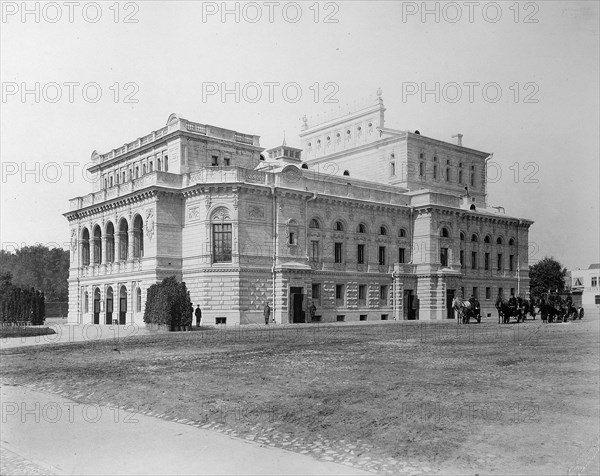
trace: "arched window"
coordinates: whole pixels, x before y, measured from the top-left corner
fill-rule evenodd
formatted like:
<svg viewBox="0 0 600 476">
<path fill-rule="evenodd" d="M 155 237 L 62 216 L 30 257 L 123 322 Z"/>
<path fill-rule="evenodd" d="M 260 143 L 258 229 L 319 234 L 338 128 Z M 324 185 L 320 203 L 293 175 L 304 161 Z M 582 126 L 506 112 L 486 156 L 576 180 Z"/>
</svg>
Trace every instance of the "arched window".
<svg viewBox="0 0 600 476">
<path fill-rule="evenodd" d="M 345 170 L 343 173 L 344 176 L 349 176 L 350 174 L 348 170 Z"/>
<path fill-rule="evenodd" d="M 149 172 L 153 172 L 153 163 L 151 160 L 149 163 Z"/>
<path fill-rule="evenodd" d="M 135 169 L 135 177 L 136 179 L 139 178 L 139 166 L 136 166 Z"/>
<path fill-rule="evenodd" d="M 90 263 L 90 252 L 89 233 L 88 229 L 84 227 L 82 234 L 82 265 L 87 267 Z"/>
<path fill-rule="evenodd" d="M 512 238 L 510 238 L 509 241 L 509 246 L 514 246 L 515 242 L 516 241 Z"/>
<path fill-rule="evenodd" d="M 307 164 L 302 164 L 301 168 L 303 169 L 307 169 L 309 168 Z"/>
<path fill-rule="evenodd" d="M 484 243 L 489 244 L 491 241 L 491 237 L 488 235 L 486 235 L 484 239 Z"/>
<path fill-rule="evenodd" d="M 440 236 L 446 238 L 450 237 L 449 236 L 449 232 L 447 228 L 446 227 L 442 227 L 440 232 Z"/>
<path fill-rule="evenodd" d="M 318 229 L 320 228 L 320 225 L 317 219 L 314 218 L 310 220 L 309 224 L 309 228 Z"/>
<path fill-rule="evenodd" d="M 400 228 L 399 231 L 398 236 L 402 238 L 406 237 L 406 230 L 404 228 Z"/>
<path fill-rule="evenodd" d="M 164 171 L 167 172 L 168 172 L 168 156 L 165 155 L 164 158 Z"/>
<path fill-rule="evenodd" d="M 336 221 L 335 226 L 335 231 L 344 231 L 344 226 L 342 222 L 340 221 Z"/>
<path fill-rule="evenodd" d="M 93 238 L 94 260 L 94 264 L 98 264 L 102 263 L 102 240 L 101 235 L 102 237 L 101 229 L 99 225 L 94 226 Z"/>
<path fill-rule="evenodd" d="M 379 229 L 379 235 L 383 235 L 383 236 L 387 235 L 387 229 L 383 224 Z"/>
<path fill-rule="evenodd" d="M 140 287 L 137 287 L 136 292 L 136 312 L 141 312 L 142 306 L 142 292 Z"/>
<path fill-rule="evenodd" d="M 462 232 L 460 232 L 460 241 L 465 241 L 465 234 Z"/>
<path fill-rule="evenodd" d="M 106 226 L 106 261 L 110 263 L 115 261 L 114 244 L 115 244 L 114 237 L 114 225 L 109 221 Z"/>
<path fill-rule="evenodd" d="M 359 223 L 357 227 L 357 233 L 361 233 L 362 234 L 366 233 L 366 227 L 363 223 Z"/>
<path fill-rule="evenodd" d="M 496 242 L 498 245 L 502 245 L 503 243 L 503 241 L 501 237 L 498 237 L 496 241 Z"/>
<path fill-rule="evenodd" d="M 478 242 L 478 236 L 476 234 L 472 234 L 471 241 L 472 242 Z"/>
<path fill-rule="evenodd" d="M 133 226 L 134 243 L 133 254 L 133 258 L 142 258 L 144 255 L 143 230 L 143 221 L 140 215 L 136 215 L 134 219 Z"/>
<path fill-rule="evenodd" d="M 119 239 L 119 261 L 126 261 L 128 258 L 128 245 L 129 241 L 128 230 L 128 224 L 125 218 L 122 218 L 119 223 L 119 229 L 118 233 Z"/>
<path fill-rule="evenodd" d="M 212 230 L 213 258 L 213 262 L 232 262 L 232 224 L 227 222 L 231 220 L 230 214 L 228 209 L 224 207 L 219 207 L 211 214 Z"/>
</svg>

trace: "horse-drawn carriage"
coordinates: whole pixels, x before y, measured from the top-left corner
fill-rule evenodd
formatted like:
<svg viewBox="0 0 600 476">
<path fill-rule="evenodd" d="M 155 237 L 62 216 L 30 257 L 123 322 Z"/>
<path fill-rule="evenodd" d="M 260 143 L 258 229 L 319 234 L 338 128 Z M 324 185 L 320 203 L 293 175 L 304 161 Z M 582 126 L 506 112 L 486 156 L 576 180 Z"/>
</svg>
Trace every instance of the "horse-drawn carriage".
<svg viewBox="0 0 600 476">
<path fill-rule="evenodd" d="M 575 320 L 583 318 L 584 314 L 583 307 L 575 307 L 573 304 L 572 294 L 570 292 L 554 293 L 549 293 L 544 294 L 540 300 L 539 307 L 542 321 L 550 323 L 555 322 L 566 322 L 570 319 Z"/>
<path fill-rule="evenodd" d="M 516 298 L 513 296 L 507 303 L 500 295 L 496 301 L 495 306 L 498 312 L 498 323 L 502 323 L 506 324 L 510 323 L 511 318 L 516 318 L 517 323 L 524 322 L 529 314 L 535 320 L 536 313 L 535 308 L 531 301 L 520 297 Z"/>
<path fill-rule="evenodd" d="M 470 324 L 471 319 L 476 320 L 479 324 L 481 321 L 481 311 L 477 301 L 472 302 L 465 300 L 458 296 L 453 299 L 452 307 L 455 312 L 458 324 Z"/>
</svg>

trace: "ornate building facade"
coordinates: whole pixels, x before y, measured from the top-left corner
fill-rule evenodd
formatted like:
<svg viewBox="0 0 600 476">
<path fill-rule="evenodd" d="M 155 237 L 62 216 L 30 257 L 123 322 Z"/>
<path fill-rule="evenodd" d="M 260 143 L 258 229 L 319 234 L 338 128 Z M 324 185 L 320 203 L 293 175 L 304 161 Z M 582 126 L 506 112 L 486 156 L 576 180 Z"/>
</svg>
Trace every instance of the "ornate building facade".
<svg viewBox="0 0 600 476">
<path fill-rule="evenodd" d="M 334 321 L 411 319 L 432 320 L 454 318 L 449 306 L 455 294 L 478 296 L 484 313 L 491 314 L 497 294 L 528 294 L 528 230 L 533 221 L 504 214 L 486 204 L 486 161 L 491 154 L 384 126 L 384 108 L 380 93 L 372 103 L 351 114 L 319 124 L 303 120 L 300 149 L 284 145 L 263 151 L 256 136 L 189 121 L 172 114 L 164 127 L 106 154 L 92 153 L 93 171 L 98 178 L 91 194 L 70 200 L 71 210 L 65 214 L 70 223 L 72 248 L 69 284 L 69 323 L 142 323 L 147 287 L 172 274 L 187 284 L 193 303 L 201 306 L 205 323 L 247 324 L 263 322 L 262 308 L 267 301 L 277 323 L 308 322 L 310 303 L 316 306 L 315 320 Z"/>
</svg>

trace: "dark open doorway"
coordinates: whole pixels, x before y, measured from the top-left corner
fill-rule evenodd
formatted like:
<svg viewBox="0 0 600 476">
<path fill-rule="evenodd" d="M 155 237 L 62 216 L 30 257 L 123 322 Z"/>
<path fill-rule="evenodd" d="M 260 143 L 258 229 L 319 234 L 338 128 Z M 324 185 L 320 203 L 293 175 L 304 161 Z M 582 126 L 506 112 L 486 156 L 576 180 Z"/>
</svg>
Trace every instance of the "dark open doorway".
<svg viewBox="0 0 600 476">
<path fill-rule="evenodd" d="M 303 287 L 290 287 L 291 319 L 292 323 L 302 323 L 306 322 L 304 307 L 305 296 L 303 293 Z"/>
</svg>

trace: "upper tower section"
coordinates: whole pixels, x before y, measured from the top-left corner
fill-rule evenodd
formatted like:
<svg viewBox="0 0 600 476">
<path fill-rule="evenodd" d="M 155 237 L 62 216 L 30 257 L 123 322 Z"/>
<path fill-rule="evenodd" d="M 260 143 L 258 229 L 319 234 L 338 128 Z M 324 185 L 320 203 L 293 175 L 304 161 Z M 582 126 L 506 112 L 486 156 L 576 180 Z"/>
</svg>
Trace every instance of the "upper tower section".
<svg viewBox="0 0 600 476">
<path fill-rule="evenodd" d="M 104 154 L 92 153 L 92 165 L 88 171 L 96 177 L 93 192 L 107 189 L 134 181 L 154 172 L 160 172 L 180 175 L 195 171 L 203 167 L 236 166 L 252 169 L 258 164 L 261 150 L 259 136 L 241 133 L 236 131 L 190 121 L 171 113 L 165 126 L 146 135 Z"/>
<path fill-rule="evenodd" d="M 310 120 L 304 115 L 300 136 L 302 149 L 304 153 L 304 159 L 308 161 L 326 156 L 349 149 L 353 149 L 377 141 L 380 136 L 380 132 L 384 127 L 384 118 L 385 108 L 383 104 L 382 93 L 379 88 L 374 98 L 369 98 L 363 106 L 359 106 L 354 112 L 335 118 L 318 118 Z M 318 123 L 319 119 L 323 122 Z"/>
</svg>

